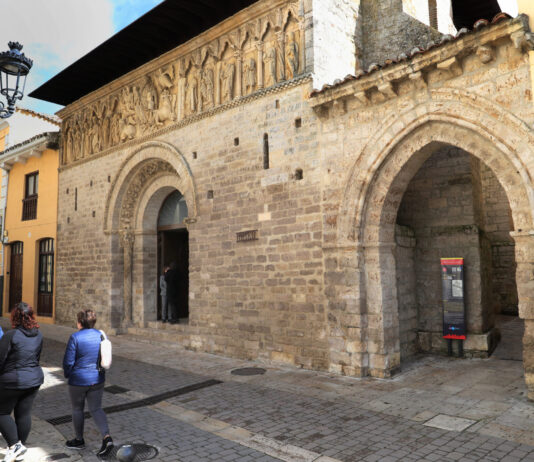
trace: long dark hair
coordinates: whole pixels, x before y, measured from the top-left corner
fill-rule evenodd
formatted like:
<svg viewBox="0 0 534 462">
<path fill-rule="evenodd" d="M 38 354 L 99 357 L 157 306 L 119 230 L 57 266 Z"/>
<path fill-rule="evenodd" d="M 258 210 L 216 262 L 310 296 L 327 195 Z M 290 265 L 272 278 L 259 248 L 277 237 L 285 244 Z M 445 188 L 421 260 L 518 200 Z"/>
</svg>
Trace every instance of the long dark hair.
<svg viewBox="0 0 534 462">
<path fill-rule="evenodd" d="M 26 329 L 30 330 L 35 328 L 39 328 L 39 325 L 35 319 L 33 308 L 25 302 L 18 302 L 13 308 L 11 312 L 11 322 L 13 329 L 21 326 Z"/>
</svg>

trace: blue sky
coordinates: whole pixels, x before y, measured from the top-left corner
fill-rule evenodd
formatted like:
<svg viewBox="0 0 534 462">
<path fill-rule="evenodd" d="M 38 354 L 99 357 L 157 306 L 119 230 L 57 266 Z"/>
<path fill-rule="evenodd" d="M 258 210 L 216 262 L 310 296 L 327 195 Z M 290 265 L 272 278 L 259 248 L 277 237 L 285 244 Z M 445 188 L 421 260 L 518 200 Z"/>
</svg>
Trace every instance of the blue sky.
<svg viewBox="0 0 534 462">
<path fill-rule="evenodd" d="M 26 95 L 132 22 L 163 1 L 158 0 L 2 0 L 2 17 L 10 20 L 3 21 L 0 30 L 0 51 L 7 50 L 7 41 L 18 41 L 23 44 L 26 55 L 34 60 L 34 65 L 30 73 L 26 87 Z M 37 119 L 25 120 L 20 116 L 14 115 L 9 121 L 11 128 L 11 144 L 21 141 L 46 130 L 36 125 Z M 19 106 L 46 113 L 54 113 L 62 107 L 25 96 Z M 499 0 L 502 8 L 513 15 L 517 14 L 517 0 Z"/>
<path fill-rule="evenodd" d="M 23 45 L 25 54 L 35 61 L 27 82 L 26 95 L 33 90 L 123 28 L 163 1 L 160 0 L 19 0 L 16 2 L 10 1 L 2 6 L 4 15 L 12 19 L 10 27 L 5 28 L 3 24 L 0 30 L 0 50 L 7 49 L 7 42 L 11 40 L 20 41 Z M 53 113 L 62 107 L 25 96 L 20 105 L 40 112 Z"/>
</svg>

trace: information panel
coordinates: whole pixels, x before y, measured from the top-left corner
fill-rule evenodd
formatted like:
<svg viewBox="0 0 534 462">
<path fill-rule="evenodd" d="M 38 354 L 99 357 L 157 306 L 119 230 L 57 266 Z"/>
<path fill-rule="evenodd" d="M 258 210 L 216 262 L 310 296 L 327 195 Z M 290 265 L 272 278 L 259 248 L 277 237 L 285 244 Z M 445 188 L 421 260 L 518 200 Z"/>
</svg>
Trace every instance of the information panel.
<svg viewBox="0 0 534 462">
<path fill-rule="evenodd" d="M 446 339 L 455 339 L 466 340 L 465 306 L 464 301 L 464 258 L 441 258 L 443 297 L 443 337 Z"/>
</svg>

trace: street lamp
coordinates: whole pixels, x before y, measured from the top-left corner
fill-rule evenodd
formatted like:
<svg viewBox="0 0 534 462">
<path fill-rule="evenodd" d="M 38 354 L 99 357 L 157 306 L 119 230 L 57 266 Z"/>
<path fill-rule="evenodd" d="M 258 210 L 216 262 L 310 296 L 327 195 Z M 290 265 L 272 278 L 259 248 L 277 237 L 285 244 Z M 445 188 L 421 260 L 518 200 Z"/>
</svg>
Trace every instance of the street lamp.
<svg viewBox="0 0 534 462">
<path fill-rule="evenodd" d="M 15 106 L 16 100 L 21 100 L 23 97 L 27 74 L 28 74 L 34 62 L 25 56 L 21 51 L 23 47 L 19 42 L 9 42 L 8 44 L 10 51 L 0 52 L 0 93 L 6 97 L 7 103 L 7 110 L 4 103 L 0 101 L 0 119 L 10 117 L 15 111 Z"/>
</svg>

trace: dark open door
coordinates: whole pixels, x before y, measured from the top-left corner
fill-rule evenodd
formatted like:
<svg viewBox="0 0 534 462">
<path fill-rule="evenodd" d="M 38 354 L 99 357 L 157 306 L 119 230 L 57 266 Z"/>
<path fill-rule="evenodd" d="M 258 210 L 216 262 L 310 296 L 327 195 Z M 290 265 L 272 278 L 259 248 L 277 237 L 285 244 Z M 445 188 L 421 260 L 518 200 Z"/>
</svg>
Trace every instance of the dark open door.
<svg viewBox="0 0 534 462">
<path fill-rule="evenodd" d="M 10 276 L 9 287 L 9 312 L 14 305 L 22 301 L 22 286 L 23 264 L 23 242 L 16 242 L 11 245 Z"/>
<path fill-rule="evenodd" d="M 40 240 L 39 249 L 39 271 L 38 294 L 37 316 L 53 317 L 53 286 L 54 282 L 53 278 L 54 274 L 54 240 L 51 238 Z"/>
</svg>

